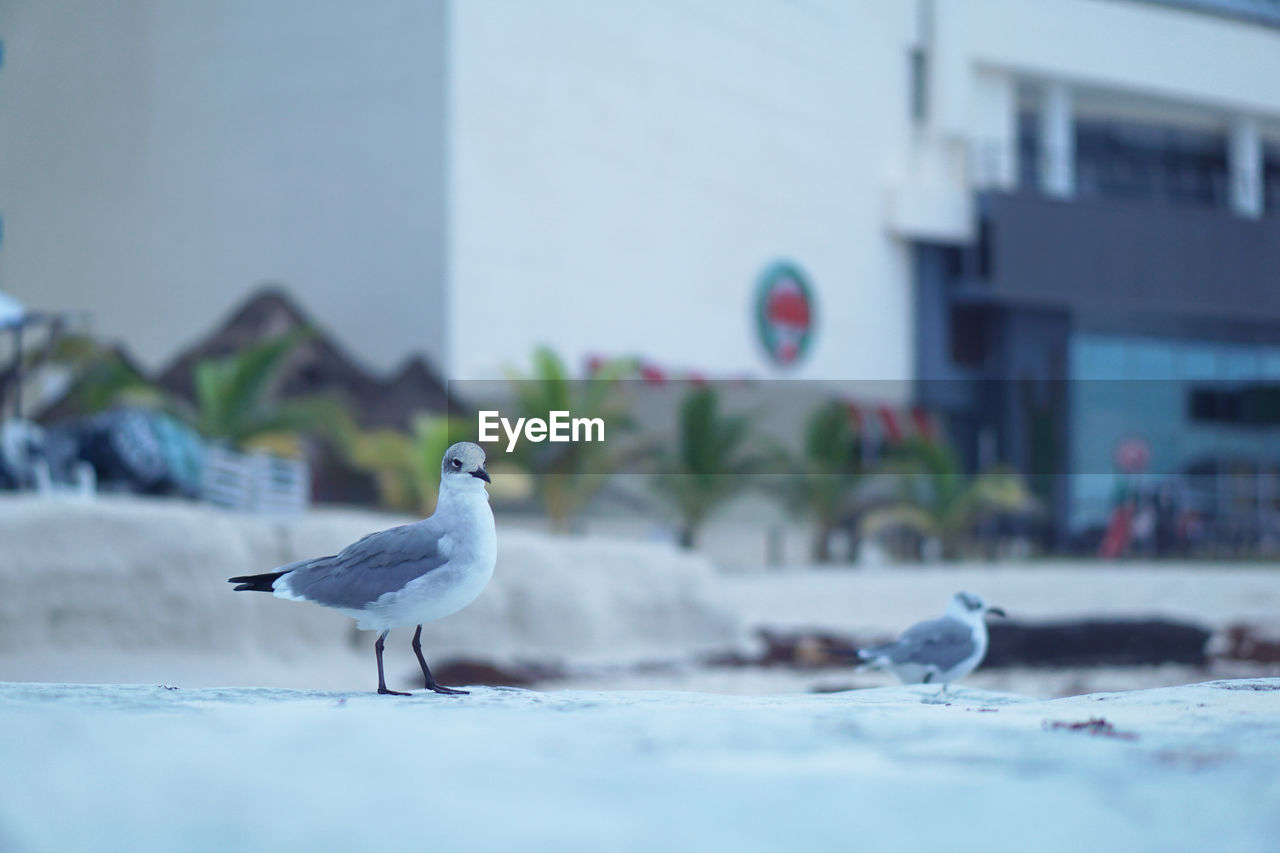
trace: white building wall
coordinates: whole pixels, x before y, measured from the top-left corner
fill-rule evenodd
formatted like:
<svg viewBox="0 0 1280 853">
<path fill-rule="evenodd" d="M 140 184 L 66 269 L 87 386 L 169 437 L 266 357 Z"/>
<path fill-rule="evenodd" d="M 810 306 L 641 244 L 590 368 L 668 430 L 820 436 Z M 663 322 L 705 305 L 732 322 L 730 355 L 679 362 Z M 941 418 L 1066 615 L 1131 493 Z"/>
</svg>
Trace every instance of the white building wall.
<svg viewBox="0 0 1280 853">
<path fill-rule="evenodd" d="M 534 344 L 552 342 L 576 368 L 588 354 L 633 354 L 705 373 L 818 378 L 908 377 L 912 372 L 912 297 L 906 238 L 958 241 L 971 237 L 976 152 L 989 141 L 999 152 L 994 183 L 1004 187 L 1016 172 L 1014 97 L 1022 81 L 1064 82 L 1083 111 L 1104 92 L 1122 112 L 1137 104 L 1178 105 L 1223 122 L 1249 120 L 1263 142 L 1280 136 L 1280 31 L 1154 5 L 1113 0 L 791 0 L 659 0 L 591 3 L 580 0 L 218 0 L 5 0 L 0 6 L 5 62 L 0 71 L 0 286 L 34 307 L 88 311 L 103 338 L 125 339 L 147 364 L 161 364 L 261 281 L 283 282 L 360 357 L 384 368 L 414 349 L 428 353 L 450 377 L 491 377 L 526 362 Z M 768 263 L 782 258 L 800 264 L 817 291 L 818 327 L 809 359 L 790 371 L 774 368 L 759 347 L 752 312 L 757 277 Z M 907 49 L 929 34 L 928 114 L 917 127 L 909 118 Z"/>
<path fill-rule="evenodd" d="M 884 177 L 908 139 L 906 47 L 915 28 L 912 5 L 832 0 L 735 2 L 691 0 L 639 3 L 584 3 L 577 0 L 467 0 L 451 8 L 450 219 L 452 375 L 471 378 L 499 375 L 502 365 L 524 366 L 535 343 L 552 341 L 575 368 L 591 353 L 641 355 L 670 366 L 723 375 L 826 377 L 908 377 L 911 372 L 911 293 L 905 246 L 888 235 L 883 220 Z M 796 262 L 811 276 L 818 306 L 818 328 L 809 359 L 791 371 L 773 368 L 757 343 L 752 307 L 757 275 L 778 258 Z"/>
<path fill-rule="evenodd" d="M 210 327 L 249 290 L 266 281 L 284 283 L 327 326 L 374 366 L 388 367 L 412 349 L 443 357 L 441 192 L 443 183 L 443 5 L 412 0 L 221 0 L 213 4 L 192 0 L 10 0 L 0 5 L 0 35 L 7 49 L 0 77 L 0 209 L 6 221 L 0 254 L 0 285 L 34 308 L 87 311 L 102 338 L 124 341 L 146 363 L 157 366 Z"/>
</svg>

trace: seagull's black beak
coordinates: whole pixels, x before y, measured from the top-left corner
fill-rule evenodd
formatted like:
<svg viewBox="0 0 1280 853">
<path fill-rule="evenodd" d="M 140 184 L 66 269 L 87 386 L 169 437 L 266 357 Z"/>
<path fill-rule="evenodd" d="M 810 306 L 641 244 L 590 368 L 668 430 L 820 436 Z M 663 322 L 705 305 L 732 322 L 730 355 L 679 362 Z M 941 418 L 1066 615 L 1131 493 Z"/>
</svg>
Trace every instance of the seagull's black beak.
<svg viewBox="0 0 1280 853">
<path fill-rule="evenodd" d="M 996 607 L 990 607 L 987 611 L 988 614 L 1001 617 L 1003 618 L 1007 618 L 1007 614 L 1002 608 Z"/>
<path fill-rule="evenodd" d="M 471 476 L 481 479 L 488 483 L 492 482 L 488 473 L 483 467 L 481 467 L 471 472 Z"/>
</svg>

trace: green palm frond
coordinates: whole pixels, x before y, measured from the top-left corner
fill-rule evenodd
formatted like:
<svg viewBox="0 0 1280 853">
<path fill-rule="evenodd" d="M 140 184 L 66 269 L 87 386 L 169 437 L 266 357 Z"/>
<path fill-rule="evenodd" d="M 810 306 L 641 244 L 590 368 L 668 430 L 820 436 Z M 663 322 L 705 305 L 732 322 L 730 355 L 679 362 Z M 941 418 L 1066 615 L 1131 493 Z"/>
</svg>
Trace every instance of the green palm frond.
<svg viewBox="0 0 1280 853">
<path fill-rule="evenodd" d="M 565 530 L 569 521 L 604 484 L 608 475 L 616 469 L 618 438 L 633 428 L 633 423 L 619 381 L 634 368 L 629 361 L 617 361 L 604 364 L 590 379 L 573 380 L 560 357 L 548 347 L 540 347 L 534 351 L 532 372 L 527 375 L 507 370 L 519 417 L 548 419 L 552 411 L 569 412 L 574 418 L 602 418 L 608 427 L 608 442 L 518 443 L 511 460 L 533 475 L 535 494 L 543 506 L 554 530 Z"/>
<path fill-rule="evenodd" d="M 699 388 L 689 392 L 681 402 L 677 420 L 677 432 L 674 450 L 659 453 L 652 485 L 656 494 L 670 504 L 679 516 L 682 524 L 681 543 L 691 547 L 699 529 L 707 517 L 742 490 L 745 478 L 765 470 L 767 462 L 765 455 L 756 448 L 753 433 L 753 419 L 747 414 L 722 414 L 717 393 L 709 388 Z"/>
<path fill-rule="evenodd" d="M 320 396 L 289 399 L 263 408 L 231 425 L 226 437 L 238 444 L 265 433 L 280 433 L 320 435 L 329 440 L 334 446 L 344 450 L 349 447 L 357 429 L 354 420 L 346 407 L 336 399 Z"/>
<path fill-rule="evenodd" d="M 898 502 L 863 519 L 862 530 L 868 534 L 892 524 L 912 529 L 922 536 L 940 539 L 945 554 L 953 555 L 960 543 L 983 517 L 996 513 L 1032 513 L 1040 508 L 1020 475 L 1011 469 L 1000 468 L 970 476 L 964 473 L 958 454 L 946 443 L 915 439 L 902 444 L 885 463 L 884 472 L 898 484 Z"/>
<path fill-rule="evenodd" d="M 75 376 L 71 392 L 78 406 L 86 413 L 95 413 L 116 405 L 134 405 L 168 411 L 176 410 L 171 399 L 118 352 L 104 346 L 86 335 L 69 335 L 58 340 L 52 350 L 52 360 L 71 369 Z M 32 360 L 43 357 L 40 353 L 32 353 L 27 357 Z"/>
<path fill-rule="evenodd" d="M 777 489 L 786 507 L 795 514 L 811 519 L 814 528 L 811 555 L 817 563 L 830 560 L 830 537 L 840 519 L 855 510 L 859 488 L 868 476 L 861 463 L 860 440 L 846 406 L 837 401 L 829 401 L 815 408 L 806 421 L 799 454 L 780 447 L 776 448 Z"/>
<path fill-rule="evenodd" d="M 463 424 L 442 415 L 419 415 L 414 420 L 411 434 L 391 429 L 368 430 L 355 435 L 351 442 L 351 458 L 356 466 L 373 474 L 377 482 L 382 503 L 385 507 L 426 516 L 434 511 L 441 474 L 441 460 L 450 443 L 450 436 L 459 434 Z"/>
<path fill-rule="evenodd" d="M 205 360 L 195 366 L 193 375 L 198 409 L 198 429 L 207 437 L 239 443 L 264 430 L 256 424 L 269 422 L 272 405 L 269 396 L 287 360 L 297 346 L 315 333 L 308 329 L 298 329 L 278 336 L 223 358 Z"/>
</svg>

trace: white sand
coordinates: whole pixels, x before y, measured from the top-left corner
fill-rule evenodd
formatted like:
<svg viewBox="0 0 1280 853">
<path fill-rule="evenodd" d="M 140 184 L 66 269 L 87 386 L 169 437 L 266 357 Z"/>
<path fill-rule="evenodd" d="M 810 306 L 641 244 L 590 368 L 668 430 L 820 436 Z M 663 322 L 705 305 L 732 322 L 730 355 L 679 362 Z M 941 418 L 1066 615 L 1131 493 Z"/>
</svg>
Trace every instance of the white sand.
<svg viewBox="0 0 1280 853">
<path fill-rule="evenodd" d="M 804 850 L 1273 851 L 1280 824 L 1280 680 L 1258 680 L 1038 701 L 967 689 L 949 705 L 923 704 L 919 687 L 757 698 L 689 693 L 478 690 L 470 697 L 380 697 L 375 695 L 251 689 L 166 690 L 156 687 L 0 684 L 0 848 L 9 853 L 54 851 L 507 850 L 511 851 Z M 1053 722 L 1080 723 L 1103 716 L 1122 737 L 1048 728 Z"/>
<path fill-rule="evenodd" d="M 581 688 L 682 689 L 750 694 L 893 684 L 892 677 L 875 673 L 736 670 L 608 670 L 607 665 L 689 661 L 709 652 L 749 649 L 751 628 L 826 629 L 862 638 L 892 635 L 915 621 L 936 616 L 954 590 L 970 589 L 1026 621 L 1073 619 L 1092 616 L 1157 617 L 1188 620 L 1218 631 L 1230 624 L 1247 623 L 1280 638 L 1280 569 L 1145 563 L 918 566 L 873 569 L 797 568 L 768 572 L 719 572 L 706 558 L 661 544 L 593 537 L 555 537 L 500 522 L 500 556 L 493 583 L 471 607 L 424 630 L 424 646 L 433 665 L 459 657 L 508 664 L 522 661 L 568 663 L 577 675 L 565 685 Z M 227 576 L 268 570 L 291 560 L 334 552 L 367 532 L 404 522 L 403 518 L 353 510 L 321 509 L 298 518 L 273 521 L 179 502 L 121 497 L 41 500 L 8 496 L 0 505 L 0 680 L 261 686 L 363 690 L 373 683 L 372 635 L 355 631 L 351 619 L 322 608 L 229 589 Z M 967 684 L 1043 697 L 1095 691 L 1174 685 L 1223 677 L 1280 674 L 1277 669 L 1216 663 L 1211 668 L 1165 667 L 1113 669 L 977 671 Z M 387 671 L 392 686 L 407 686 L 419 675 L 404 630 L 388 640 Z"/>
<path fill-rule="evenodd" d="M 228 576 L 266 571 L 296 559 L 333 553 L 369 532 L 402 523 L 405 519 L 368 512 L 322 509 L 297 518 L 275 520 L 237 514 L 180 502 L 120 497 L 85 500 L 0 497 L 0 680 L 161 682 L 193 687 L 226 684 L 361 689 L 373 680 L 372 634 L 356 631 L 350 618 L 315 605 L 280 600 L 262 593 L 232 592 Z M 562 537 L 500 528 L 498 563 L 493 581 L 477 601 L 459 613 L 425 627 L 422 640 L 430 662 L 462 657 L 507 663 L 522 660 L 591 663 L 683 659 L 746 644 L 746 630 L 733 613 L 715 602 L 716 569 L 705 558 L 661 544 L 582 537 Z M 387 672 L 393 682 L 417 674 L 406 628 L 388 639 Z"/>
</svg>

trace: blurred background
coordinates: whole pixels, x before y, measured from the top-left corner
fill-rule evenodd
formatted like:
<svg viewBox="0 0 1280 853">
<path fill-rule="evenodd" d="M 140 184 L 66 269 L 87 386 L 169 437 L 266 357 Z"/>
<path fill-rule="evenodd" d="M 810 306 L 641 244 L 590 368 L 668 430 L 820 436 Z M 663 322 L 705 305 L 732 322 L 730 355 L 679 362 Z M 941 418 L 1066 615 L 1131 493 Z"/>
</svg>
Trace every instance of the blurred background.
<svg viewBox="0 0 1280 853">
<path fill-rule="evenodd" d="M 362 534 L 431 513 L 444 447 L 473 433 L 478 408 L 534 418 L 560 408 L 607 423 L 605 442 L 488 447 L 500 541 L 498 574 L 479 602 L 425 633 L 441 681 L 559 686 L 660 686 L 747 692 L 875 686 L 890 677 L 853 671 L 842 652 L 940 614 L 951 593 L 966 588 L 1009 611 L 973 684 L 1044 696 L 1280 672 L 1280 144 L 1280 3 L 1275 0 L 680 0 L 595 4 L 565 0 L 114 2 L 0 1 L 0 679 L 367 687 L 370 643 L 344 616 L 229 591 L 224 578 L 338 550 Z M 417 666 L 407 654 L 388 671 L 408 680 Z"/>
</svg>

